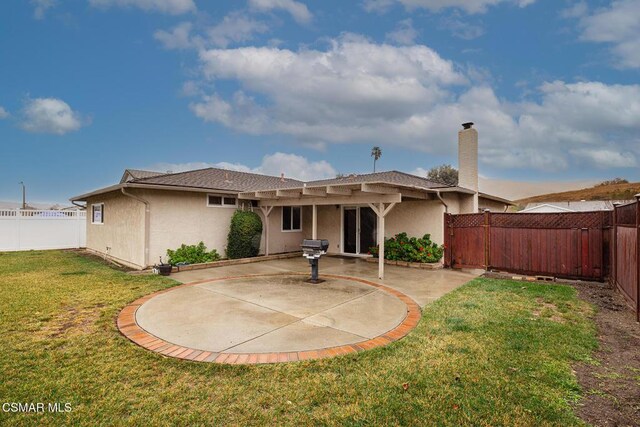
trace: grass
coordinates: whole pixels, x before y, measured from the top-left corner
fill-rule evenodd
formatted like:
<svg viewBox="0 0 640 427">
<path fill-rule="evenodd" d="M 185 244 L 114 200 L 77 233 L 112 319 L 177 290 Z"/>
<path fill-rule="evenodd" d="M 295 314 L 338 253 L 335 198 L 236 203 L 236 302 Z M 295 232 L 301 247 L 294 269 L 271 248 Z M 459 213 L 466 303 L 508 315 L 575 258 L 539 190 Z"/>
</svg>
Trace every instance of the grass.
<svg viewBox="0 0 640 427">
<path fill-rule="evenodd" d="M 327 360 L 259 366 L 230 366 L 195 363 L 160 357 L 134 345 L 119 334 L 113 321 L 119 310 L 137 297 L 175 285 L 173 281 L 156 276 L 132 276 L 71 252 L 47 252 L 0 253 L 0 402 L 70 402 L 73 410 L 67 413 L 14 414 L 0 412 L 0 425 L 110 425 L 114 424 L 157 425 L 284 424 L 380 425 L 580 425 L 570 406 L 581 394 L 570 365 L 578 360 L 587 361 L 596 345 L 595 328 L 589 318 L 593 308 L 577 298 L 572 287 L 487 279 L 477 279 L 428 306 L 418 327 L 406 338 L 387 347 Z"/>
</svg>

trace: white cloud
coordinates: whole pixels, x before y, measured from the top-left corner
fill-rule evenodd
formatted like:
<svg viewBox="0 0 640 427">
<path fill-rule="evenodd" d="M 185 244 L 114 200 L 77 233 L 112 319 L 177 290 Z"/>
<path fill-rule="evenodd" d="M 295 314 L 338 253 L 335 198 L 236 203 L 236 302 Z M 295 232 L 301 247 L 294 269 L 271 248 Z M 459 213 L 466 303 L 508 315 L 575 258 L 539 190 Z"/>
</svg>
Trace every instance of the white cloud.
<svg viewBox="0 0 640 427">
<path fill-rule="evenodd" d="M 191 37 L 192 23 L 188 22 L 183 22 L 173 27 L 170 31 L 158 30 L 154 33 L 154 38 L 162 43 L 166 49 L 186 49 L 195 47 L 195 42 Z"/>
<path fill-rule="evenodd" d="M 20 125 L 23 129 L 29 132 L 40 133 L 49 133 L 61 135 L 77 130 L 84 125 L 83 120 L 79 113 L 73 111 L 67 103 L 59 99 L 53 98 L 36 98 L 27 100 L 22 111 L 22 119 Z"/>
<path fill-rule="evenodd" d="M 196 11 L 196 6 L 193 0 L 89 0 L 89 3 L 93 6 L 102 8 L 106 8 L 115 6 L 120 7 L 133 7 L 141 9 L 145 11 L 151 11 L 176 15 Z"/>
<path fill-rule="evenodd" d="M 200 162 L 178 163 L 159 163 L 151 166 L 149 169 L 163 172 L 180 172 L 211 167 L 247 172 L 278 176 L 282 173 L 287 177 L 304 181 L 308 181 L 335 177 L 337 172 L 329 163 L 323 160 L 317 161 L 310 161 L 305 157 L 293 154 L 277 152 L 276 153 L 264 156 L 260 165 L 253 168 L 243 164 L 237 163 L 222 162 L 212 163 Z"/>
<path fill-rule="evenodd" d="M 362 4 L 365 11 L 369 12 L 384 13 L 393 6 L 396 2 L 396 0 L 364 0 Z"/>
<path fill-rule="evenodd" d="M 451 17 L 442 19 L 440 26 L 441 29 L 447 30 L 455 37 L 465 40 L 471 40 L 481 36 L 486 32 L 482 26 L 466 22 L 458 18 Z"/>
<path fill-rule="evenodd" d="M 34 18 L 38 20 L 44 19 L 47 10 L 56 6 L 57 0 L 31 0 L 31 2 L 34 6 Z"/>
<path fill-rule="evenodd" d="M 535 2 L 535 0 L 395 0 L 397 2 L 401 4 L 410 10 L 421 8 L 436 12 L 449 8 L 462 10 L 469 14 L 484 13 L 489 7 L 504 3 L 516 5 L 520 7 L 525 7 Z M 392 6 L 394 0 L 372 0 L 364 0 L 363 5 L 365 9 L 370 12 L 384 12 Z"/>
<path fill-rule="evenodd" d="M 580 23 L 582 30 L 581 39 L 586 41 L 611 44 L 611 50 L 617 61 L 617 66 L 624 68 L 640 68 L 640 19 L 640 0 L 618 0 L 612 2 L 608 8 L 602 8 L 595 11 L 591 14 L 582 16 Z M 583 8 L 582 13 L 586 13 Z"/>
<path fill-rule="evenodd" d="M 0 107 L 0 120 L 8 118 L 10 114 L 9 113 L 8 111 L 1 106 Z"/>
<path fill-rule="evenodd" d="M 265 12 L 277 9 L 284 10 L 290 14 L 296 22 L 304 24 L 310 22 L 314 17 L 305 4 L 298 1 L 290 0 L 249 0 L 249 4 L 253 9 Z"/>
<path fill-rule="evenodd" d="M 640 156 L 640 85 L 608 85 L 597 82 L 567 83 L 560 81 L 546 83 L 534 91 L 541 101 L 512 103 L 500 99 L 486 82 L 472 87 L 466 86 L 474 77 L 460 70 L 426 46 L 401 47 L 374 43 L 357 36 L 346 35 L 336 40 L 325 50 L 301 49 L 297 51 L 266 47 L 203 50 L 200 54 L 203 83 L 212 85 L 220 81 L 231 81 L 240 87 L 232 96 L 223 96 L 216 92 L 205 94 L 191 105 L 192 111 L 205 121 L 216 122 L 240 132 L 257 135 L 274 134 L 286 136 L 306 146 L 322 146 L 333 143 L 362 143 L 404 147 L 415 150 L 443 154 L 455 154 L 456 131 L 464 121 L 475 121 L 481 134 L 481 161 L 485 166 L 555 170 L 586 162 L 598 166 L 615 163 L 615 156 L 593 155 L 604 147 L 623 156 Z M 619 160 L 618 167 L 628 167 L 632 162 Z"/>
<path fill-rule="evenodd" d="M 409 45 L 414 44 L 415 40 L 418 36 L 418 32 L 413 26 L 411 19 L 406 19 L 399 22 L 396 28 L 392 31 L 386 34 L 386 39 L 396 43 L 400 45 Z"/>
<path fill-rule="evenodd" d="M 222 47 L 227 47 L 231 42 L 235 43 L 244 42 L 252 39 L 255 34 L 264 33 L 270 29 L 265 23 L 258 21 L 239 11 L 232 12 L 225 16 L 221 22 L 214 26 L 210 27 L 207 31 L 209 39 L 215 46 Z"/>
<path fill-rule="evenodd" d="M 225 48 L 229 45 L 245 42 L 253 39 L 256 34 L 265 33 L 269 30 L 268 25 L 263 22 L 256 20 L 250 16 L 240 11 L 233 11 L 226 15 L 218 24 L 205 28 L 195 28 L 192 22 L 183 22 L 177 25 L 168 31 L 164 30 L 157 30 L 154 34 L 154 38 L 160 42 L 167 49 L 203 49 L 207 47 L 221 47 Z"/>
</svg>

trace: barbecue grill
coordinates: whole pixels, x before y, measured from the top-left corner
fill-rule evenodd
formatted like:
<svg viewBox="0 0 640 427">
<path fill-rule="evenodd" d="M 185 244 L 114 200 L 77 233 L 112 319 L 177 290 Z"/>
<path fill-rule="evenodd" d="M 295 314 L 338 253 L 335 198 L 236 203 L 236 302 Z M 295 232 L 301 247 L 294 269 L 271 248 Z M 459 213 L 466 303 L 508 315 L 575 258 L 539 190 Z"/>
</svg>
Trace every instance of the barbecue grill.
<svg viewBox="0 0 640 427">
<path fill-rule="evenodd" d="M 314 284 L 324 282 L 318 278 L 318 270 L 319 258 L 327 252 L 329 245 L 329 241 L 321 239 L 304 239 L 301 246 L 303 251 L 303 257 L 309 260 L 309 264 L 311 265 L 311 278 L 307 281 Z"/>
</svg>

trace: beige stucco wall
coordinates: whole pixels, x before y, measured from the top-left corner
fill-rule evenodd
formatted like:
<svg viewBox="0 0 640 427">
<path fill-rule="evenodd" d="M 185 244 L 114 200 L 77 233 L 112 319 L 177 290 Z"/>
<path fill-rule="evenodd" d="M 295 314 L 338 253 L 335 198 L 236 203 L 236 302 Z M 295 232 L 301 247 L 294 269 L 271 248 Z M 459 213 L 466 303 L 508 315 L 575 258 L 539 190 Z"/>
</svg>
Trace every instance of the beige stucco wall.
<svg viewBox="0 0 640 427">
<path fill-rule="evenodd" d="M 207 207 L 207 193 L 152 190 L 130 190 L 150 203 L 149 256 L 149 263 L 152 265 L 158 263 L 160 256 L 166 261 L 166 249 L 176 249 L 182 244 L 193 245 L 203 241 L 209 250 L 216 249 L 220 255 L 224 257 L 231 216 L 236 209 L 231 207 Z"/>
<path fill-rule="evenodd" d="M 133 268 L 140 268 L 144 266 L 144 205 L 130 198 L 124 196 L 119 192 L 113 192 L 90 198 L 87 202 L 87 248 L 95 252 L 108 255 L 118 261 Z M 104 203 L 104 224 L 92 224 L 91 205 L 96 203 Z"/>
<path fill-rule="evenodd" d="M 323 239 L 328 239 L 330 244 L 328 253 L 338 254 L 342 252 L 341 246 L 341 208 L 334 205 L 317 206 L 318 221 L 317 219 L 318 234 L 318 238 Z"/>
<path fill-rule="evenodd" d="M 405 232 L 411 237 L 421 237 L 425 234 L 430 233 L 433 241 L 439 244 L 444 242 L 443 235 L 444 231 L 443 224 L 443 219 L 445 210 L 443 204 L 439 200 L 435 201 L 404 201 L 396 205 L 389 213 L 385 219 L 385 237 L 391 237 L 396 234 Z"/>
<path fill-rule="evenodd" d="M 390 211 L 385 220 L 385 237 L 390 237 L 401 232 L 406 232 L 411 236 L 420 237 L 427 233 L 431 234 L 433 240 L 439 244 L 443 243 L 444 237 L 443 215 L 445 211 L 444 205 L 438 200 L 428 201 L 405 201 L 398 204 Z M 330 240 L 329 253 L 342 253 L 341 243 L 342 237 L 342 209 L 333 205 L 318 206 L 318 237 Z M 456 195 L 443 197 L 450 207 L 457 211 L 459 203 Z"/>
<path fill-rule="evenodd" d="M 300 250 L 300 246 L 304 238 L 310 238 L 312 233 L 312 210 L 311 206 L 304 206 L 302 209 L 302 231 L 282 231 L 282 207 L 274 207 L 269 216 L 269 253 L 271 254 L 296 251 Z M 266 227 L 263 226 L 263 232 L 261 242 L 261 253 L 265 253 L 266 231 Z M 264 224 L 264 217 L 258 208 L 256 210 L 262 218 Z M 318 238 L 323 238 L 319 234 Z"/>
<path fill-rule="evenodd" d="M 183 244 L 196 244 L 202 240 L 209 249 L 215 249 L 224 257 L 231 217 L 236 209 L 224 207 L 207 207 L 207 194 L 190 192 L 128 189 L 129 192 L 150 202 L 149 227 L 149 253 L 148 260 L 150 265 L 156 264 L 161 256 L 166 260 L 166 250 L 176 248 Z M 136 268 L 144 268 L 144 204 L 117 192 L 91 198 L 88 202 L 87 231 L 87 248 L 100 253 L 107 253 L 119 261 Z M 443 243 L 443 215 L 445 208 L 439 200 L 419 201 L 405 201 L 395 206 L 386 219 L 385 236 L 390 237 L 400 232 L 406 232 L 412 236 L 420 236 L 429 232 L 436 243 Z M 299 250 L 302 239 L 312 237 L 312 206 L 304 206 L 302 212 L 302 230 L 298 232 L 282 232 L 282 207 L 274 207 L 269 217 L 269 250 L 271 254 Z M 329 253 L 341 253 L 341 235 L 342 209 L 334 205 L 318 206 L 318 238 L 328 239 L 330 243 Z M 466 213 L 468 195 L 442 194 L 450 213 Z M 91 224 L 90 207 L 91 203 L 105 203 L 105 223 L 101 225 Z M 266 227 L 262 228 L 261 253 L 265 253 Z M 260 210 L 254 209 L 260 216 L 265 221 Z"/>
<path fill-rule="evenodd" d="M 144 199 L 150 203 L 149 225 L 149 265 L 157 264 L 161 256 L 166 262 L 166 250 L 178 248 L 182 244 L 191 245 L 203 241 L 208 249 L 216 249 L 224 258 L 231 218 L 236 208 L 207 206 L 207 193 L 129 189 L 128 192 Z M 92 198 L 89 203 L 105 203 L 105 225 L 92 225 L 89 217 L 87 225 L 87 248 L 105 255 L 107 246 L 111 248 L 108 254 L 123 263 L 135 268 L 144 268 L 144 204 L 118 192 Z M 271 254 L 299 250 L 302 239 L 311 236 L 311 207 L 303 207 L 302 216 L 302 230 L 298 232 L 282 232 L 282 208 L 276 206 L 269 216 L 270 234 L 269 250 Z M 266 227 L 262 226 L 261 253 L 264 253 Z M 256 211 L 264 222 L 263 214 L 256 207 Z"/>
</svg>

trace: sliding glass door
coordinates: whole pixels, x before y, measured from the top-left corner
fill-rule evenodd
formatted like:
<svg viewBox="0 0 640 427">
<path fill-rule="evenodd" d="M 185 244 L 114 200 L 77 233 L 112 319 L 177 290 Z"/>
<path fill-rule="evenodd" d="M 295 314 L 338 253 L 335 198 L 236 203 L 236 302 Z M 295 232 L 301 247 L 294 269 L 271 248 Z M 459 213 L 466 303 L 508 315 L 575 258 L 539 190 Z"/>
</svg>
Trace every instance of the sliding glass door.
<svg viewBox="0 0 640 427">
<path fill-rule="evenodd" d="M 377 217 L 371 208 L 367 207 L 343 207 L 343 253 L 354 254 L 368 254 L 369 248 L 377 244 Z"/>
</svg>

